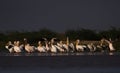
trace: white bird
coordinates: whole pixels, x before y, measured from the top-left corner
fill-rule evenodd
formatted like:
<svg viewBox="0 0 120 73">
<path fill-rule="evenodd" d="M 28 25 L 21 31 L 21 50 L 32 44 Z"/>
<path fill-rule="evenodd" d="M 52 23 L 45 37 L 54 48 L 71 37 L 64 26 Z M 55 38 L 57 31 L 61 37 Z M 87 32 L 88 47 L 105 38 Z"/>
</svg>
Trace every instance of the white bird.
<svg viewBox="0 0 120 73">
<path fill-rule="evenodd" d="M 46 52 L 50 50 L 50 49 L 48 45 L 49 44 L 46 38 L 43 38 L 45 43 L 44 49 L 45 47 Z"/>
<path fill-rule="evenodd" d="M 56 47 L 53 45 L 51 45 L 51 52 L 56 53 L 57 51 Z"/>
<path fill-rule="evenodd" d="M 37 49 L 39 52 L 45 52 L 45 48 L 42 46 L 38 46 Z"/>
<path fill-rule="evenodd" d="M 34 52 L 34 46 L 31 46 L 28 44 L 25 45 L 25 50 L 29 53 Z"/>
<path fill-rule="evenodd" d="M 85 49 L 86 47 L 82 45 L 76 45 L 76 50 L 79 51 L 84 51 L 84 47 Z"/>
<path fill-rule="evenodd" d="M 51 47 L 50 48 L 51 52 L 56 53 L 57 52 L 57 48 L 56 48 L 54 44 L 53 46 L 54 42 L 54 39 L 56 39 L 56 38 L 52 38 L 50 42 Z"/>
<path fill-rule="evenodd" d="M 61 52 L 65 52 L 63 51 L 65 50 L 60 47 L 56 45 L 54 46 Z"/>
<path fill-rule="evenodd" d="M 10 46 L 12 45 L 9 45 L 9 46 L 5 46 L 6 50 L 7 48 L 10 53 L 14 52 L 14 48 L 12 47 L 8 47 Z"/>
<path fill-rule="evenodd" d="M 14 50 L 16 53 L 20 53 L 21 51 L 20 47 L 16 46 L 14 46 Z"/>
<path fill-rule="evenodd" d="M 95 51 L 96 49 L 94 45 L 93 44 L 93 43 L 89 44 L 87 46 L 91 52 Z"/>
<path fill-rule="evenodd" d="M 67 44 L 63 44 L 63 47 L 68 53 L 69 49 Z"/>
<path fill-rule="evenodd" d="M 110 41 L 109 45 L 110 51 L 114 51 L 115 49 L 113 46 L 113 45 Z"/>
<path fill-rule="evenodd" d="M 46 47 L 42 46 L 41 41 L 39 41 L 38 44 L 37 50 L 40 52 L 45 52 L 45 48 Z"/>
<path fill-rule="evenodd" d="M 20 42 L 19 41 L 15 41 L 14 44 L 14 50 L 17 54 L 18 53 L 22 52 L 20 47 L 19 44 Z"/>
<path fill-rule="evenodd" d="M 73 52 L 75 49 L 74 44 L 72 43 L 70 43 L 69 46 L 72 50 Z"/>
<path fill-rule="evenodd" d="M 105 40 L 109 45 L 110 52 L 111 51 L 115 51 L 115 47 L 114 49 L 111 39 L 110 41 L 106 40 Z"/>
<path fill-rule="evenodd" d="M 84 51 L 85 46 L 81 45 L 79 45 L 80 41 L 81 40 L 76 40 L 76 50 L 79 51 Z"/>
<path fill-rule="evenodd" d="M 49 51 L 50 49 L 47 43 L 46 42 L 45 47 L 46 51 Z"/>
<path fill-rule="evenodd" d="M 10 53 L 14 52 L 14 47 L 13 49 L 14 46 L 10 40 L 6 46 L 5 45 L 6 50 L 7 48 Z"/>
</svg>

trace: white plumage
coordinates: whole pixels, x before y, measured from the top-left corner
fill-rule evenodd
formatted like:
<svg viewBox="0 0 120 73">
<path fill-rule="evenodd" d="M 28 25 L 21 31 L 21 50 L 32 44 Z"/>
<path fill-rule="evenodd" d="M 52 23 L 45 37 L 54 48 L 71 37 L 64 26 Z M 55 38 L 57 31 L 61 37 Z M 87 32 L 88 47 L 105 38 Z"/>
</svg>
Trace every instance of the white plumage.
<svg viewBox="0 0 120 73">
<path fill-rule="evenodd" d="M 14 50 L 16 53 L 20 53 L 21 51 L 20 47 L 16 46 L 14 46 Z"/>
<path fill-rule="evenodd" d="M 25 44 L 25 49 L 28 53 L 33 52 L 34 52 L 34 47 L 29 45 L 28 43 L 26 46 Z"/>
<path fill-rule="evenodd" d="M 53 45 L 51 45 L 51 52 L 56 53 L 57 51 L 56 47 Z"/>
<path fill-rule="evenodd" d="M 39 52 L 45 52 L 45 47 L 41 46 L 38 46 L 37 49 Z"/>
</svg>

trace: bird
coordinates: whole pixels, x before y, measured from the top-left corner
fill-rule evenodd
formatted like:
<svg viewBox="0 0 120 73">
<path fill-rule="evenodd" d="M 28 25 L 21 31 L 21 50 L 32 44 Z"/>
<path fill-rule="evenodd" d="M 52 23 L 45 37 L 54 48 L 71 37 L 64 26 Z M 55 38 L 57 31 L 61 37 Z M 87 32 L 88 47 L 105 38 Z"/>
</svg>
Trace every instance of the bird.
<svg viewBox="0 0 120 73">
<path fill-rule="evenodd" d="M 104 40 L 108 43 L 109 47 L 110 52 L 111 51 L 115 51 L 115 47 L 114 49 L 113 44 L 111 40 L 112 39 L 108 40 Z"/>
<path fill-rule="evenodd" d="M 80 40 L 78 38 L 76 41 L 76 46 L 75 46 L 77 51 L 84 51 L 84 47 L 86 46 L 80 45 L 79 46 Z"/>
<path fill-rule="evenodd" d="M 21 43 L 18 41 L 14 41 L 14 52 L 18 53 L 22 52 L 19 44 Z"/>
<path fill-rule="evenodd" d="M 46 47 L 42 46 L 41 41 L 39 41 L 38 44 L 37 50 L 40 52 L 45 52 L 45 48 Z"/>
<path fill-rule="evenodd" d="M 30 45 L 31 44 L 26 44 L 25 46 L 25 50 L 29 53 L 36 51 L 35 50 L 34 51 L 35 47 Z"/>
<path fill-rule="evenodd" d="M 14 46 L 11 41 L 8 41 L 7 45 L 4 47 L 11 53 L 15 52 L 14 51 Z"/>
<path fill-rule="evenodd" d="M 51 52 L 56 53 L 57 51 L 57 49 L 54 44 L 54 39 L 55 39 L 57 38 L 52 38 L 50 42 L 50 48 Z"/>
</svg>

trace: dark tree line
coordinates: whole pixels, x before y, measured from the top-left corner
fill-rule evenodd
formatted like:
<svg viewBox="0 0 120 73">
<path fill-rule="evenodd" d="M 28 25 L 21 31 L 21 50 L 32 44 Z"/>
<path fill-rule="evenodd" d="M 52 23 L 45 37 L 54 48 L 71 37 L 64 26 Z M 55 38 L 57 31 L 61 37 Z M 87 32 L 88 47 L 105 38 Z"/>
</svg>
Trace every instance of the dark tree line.
<svg viewBox="0 0 120 73">
<path fill-rule="evenodd" d="M 2 33 L 0 33 L 0 41 L 4 41 L 15 40 L 23 40 L 23 38 L 27 38 L 32 41 L 37 41 L 44 37 L 48 39 L 50 39 L 54 37 L 59 39 L 61 40 L 65 40 L 67 36 L 68 38 L 69 36 L 70 40 L 74 40 L 78 39 L 83 40 L 101 40 L 99 39 L 104 38 L 108 39 L 111 38 L 113 40 L 120 40 L 120 29 L 112 28 L 111 29 L 103 31 L 95 32 L 97 31 L 86 29 L 71 30 L 68 30 L 63 33 L 60 33 L 46 29 L 38 30 L 40 31 L 28 32 L 20 32 L 16 31 L 7 33 L 6 34 Z"/>
</svg>

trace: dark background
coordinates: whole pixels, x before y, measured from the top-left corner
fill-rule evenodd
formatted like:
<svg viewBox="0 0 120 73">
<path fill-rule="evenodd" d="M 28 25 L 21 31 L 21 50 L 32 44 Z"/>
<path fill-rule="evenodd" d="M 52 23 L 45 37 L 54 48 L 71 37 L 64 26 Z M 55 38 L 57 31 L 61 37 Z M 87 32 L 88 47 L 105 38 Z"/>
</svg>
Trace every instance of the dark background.
<svg viewBox="0 0 120 73">
<path fill-rule="evenodd" d="M 0 0 L 0 31 L 16 30 L 23 31 L 23 30 L 28 31 L 32 31 L 39 30 L 45 28 L 59 32 L 63 32 L 69 29 L 76 29 L 83 28 L 95 30 L 106 30 L 110 28 L 112 26 L 118 28 L 120 27 L 120 5 L 120 1 L 118 0 Z"/>
</svg>

